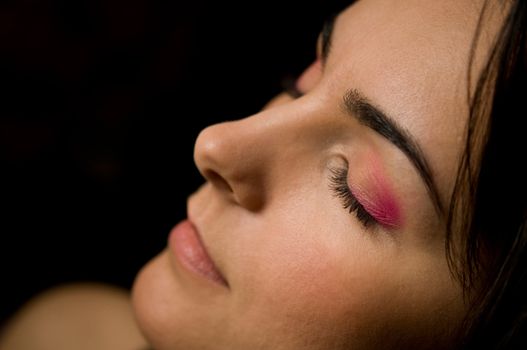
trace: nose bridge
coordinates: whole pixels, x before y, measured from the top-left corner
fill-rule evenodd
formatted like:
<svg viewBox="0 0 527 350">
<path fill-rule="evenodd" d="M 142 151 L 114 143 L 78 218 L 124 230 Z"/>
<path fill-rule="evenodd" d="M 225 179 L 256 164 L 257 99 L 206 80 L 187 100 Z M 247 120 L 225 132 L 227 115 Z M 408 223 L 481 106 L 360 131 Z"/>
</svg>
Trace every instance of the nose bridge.
<svg viewBox="0 0 527 350">
<path fill-rule="evenodd" d="M 210 126 L 202 131 L 197 138 L 194 151 L 194 160 L 201 173 L 213 186 L 230 199 L 247 208 L 254 211 L 261 209 L 271 195 L 280 192 L 276 189 L 291 178 L 293 163 L 296 172 L 303 161 L 312 161 L 313 150 L 324 146 L 328 140 L 326 129 L 333 130 L 326 120 L 321 99 L 292 100 L 283 96 L 256 115 L 236 121 L 226 122 Z M 285 174 L 283 168 L 290 168 Z"/>
</svg>

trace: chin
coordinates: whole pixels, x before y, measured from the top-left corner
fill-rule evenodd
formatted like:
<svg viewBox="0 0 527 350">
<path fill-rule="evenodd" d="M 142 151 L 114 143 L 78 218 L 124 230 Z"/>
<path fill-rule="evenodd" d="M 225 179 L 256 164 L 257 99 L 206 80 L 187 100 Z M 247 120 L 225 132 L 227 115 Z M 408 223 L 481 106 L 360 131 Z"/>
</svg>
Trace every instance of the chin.
<svg viewBox="0 0 527 350">
<path fill-rule="evenodd" d="M 167 285 L 166 270 L 167 261 L 166 252 L 162 252 L 147 263 L 138 273 L 135 279 L 132 289 L 132 305 L 136 321 L 142 333 L 149 343 L 156 349 L 164 349 L 166 346 L 163 341 L 163 334 L 167 334 L 165 328 L 169 321 L 168 317 L 170 313 L 168 307 L 170 302 L 163 291 L 172 289 Z"/>
<path fill-rule="evenodd" d="M 137 323 L 145 338 L 155 350 L 176 349 L 230 349 L 223 338 L 225 331 L 225 325 L 224 318 L 215 316 L 222 315 L 224 299 L 211 298 L 210 288 L 203 289 L 202 285 L 190 283 L 185 277 L 177 274 L 174 270 L 169 251 L 165 250 L 150 261 L 139 271 L 132 288 L 132 305 Z"/>
</svg>

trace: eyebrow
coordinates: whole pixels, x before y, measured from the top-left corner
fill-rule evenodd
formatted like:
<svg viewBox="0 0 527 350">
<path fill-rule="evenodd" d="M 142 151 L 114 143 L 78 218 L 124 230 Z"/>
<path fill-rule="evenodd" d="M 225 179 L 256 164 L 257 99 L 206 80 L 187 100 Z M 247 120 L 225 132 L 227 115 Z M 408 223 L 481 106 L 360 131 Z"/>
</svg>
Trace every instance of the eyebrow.
<svg viewBox="0 0 527 350">
<path fill-rule="evenodd" d="M 428 193 L 439 216 L 443 217 L 445 213 L 444 207 L 441 201 L 440 196 L 429 165 L 419 145 L 408 131 L 402 127 L 379 107 L 370 102 L 363 93 L 356 89 L 349 89 L 342 98 L 342 108 L 346 114 L 356 118 L 360 124 L 367 126 L 389 141 L 404 153 L 416 169 L 426 185 Z M 322 64 L 324 67 L 330 52 L 333 30 L 337 14 L 330 16 L 325 22 L 320 34 L 321 56 Z"/>
<path fill-rule="evenodd" d="M 387 115 L 379 108 L 370 103 L 358 89 L 352 89 L 344 93 L 342 107 L 347 114 L 357 119 L 362 124 L 372 129 L 396 146 L 407 156 L 422 178 L 427 188 L 428 192 L 439 215 L 444 215 L 444 208 L 441 202 L 439 194 L 427 161 L 421 149 L 410 133 L 403 128 L 392 118 Z"/>
</svg>

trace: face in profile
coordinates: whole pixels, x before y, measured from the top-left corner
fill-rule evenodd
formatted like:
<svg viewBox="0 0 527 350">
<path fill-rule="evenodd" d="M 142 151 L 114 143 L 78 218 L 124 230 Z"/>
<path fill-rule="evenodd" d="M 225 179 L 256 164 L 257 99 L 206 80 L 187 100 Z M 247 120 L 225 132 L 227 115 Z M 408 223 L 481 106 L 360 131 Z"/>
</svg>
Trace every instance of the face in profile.
<svg viewBox="0 0 527 350">
<path fill-rule="evenodd" d="M 209 127 L 201 132 L 195 144 L 195 163 L 207 181 L 188 200 L 188 219 L 177 226 L 170 234 L 168 247 L 142 269 L 133 287 L 134 308 L 139 325 L 155 349 L 336 349 L 449 348 L 466 310 L 460 286 L 454 281 L 445 256 L 445 215 L 459 160 L 468 110 L 466 103 L 468 57 L 482 2 L 451 0 L 443 1 L 421 0 L 398 1 L 362 0 L 349 7 L 326 25 L 317 43 L 317 59 L 295 83 L 302 96 L 279 95 L 254 116 Z"/>
</svg>

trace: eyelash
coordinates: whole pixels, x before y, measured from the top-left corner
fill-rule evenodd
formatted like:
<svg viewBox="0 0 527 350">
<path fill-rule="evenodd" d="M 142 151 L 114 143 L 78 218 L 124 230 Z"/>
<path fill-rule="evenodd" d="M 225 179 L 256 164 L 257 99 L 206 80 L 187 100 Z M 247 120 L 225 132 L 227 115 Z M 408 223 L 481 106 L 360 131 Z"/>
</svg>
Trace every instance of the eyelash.
<svg viewBox="0 0 527 350">
<path fill-rule="evenodd" d="M 331 171 L 332 174 L 330 178 L 331 188 L 335 196 L 342 200 L 343 207 L 351 213 L 354 213 L 357 218 L 366 229 L 377 222 L 373 216 L 366 211 L 361 203 L 355 197 L 350 189 L 347 181 L 348 173 L 348 168 L 332 168 Z"/>
<path fill-rule="evenodd" d="M 356 198 L 351 191 L 347 182 L 348 168 L 332 168 L 331 171 L 332 174 L 330 178 L 331 185 L 331 189 L 336 197 L 338 197 L 342 201 L 344 209 L 348 210 L 350 213 L 354 213 L 357 218 L 366 229 L 377 222 L 373 216 L 367 212 L 361 203 Z M 282 79 L 282 88 L 288 95 L 295 99 L 305 95 L 300 91 L 299 91 L 296 85 L 296 79 L 290 76 L 287 76 Z"/>
</svg>

